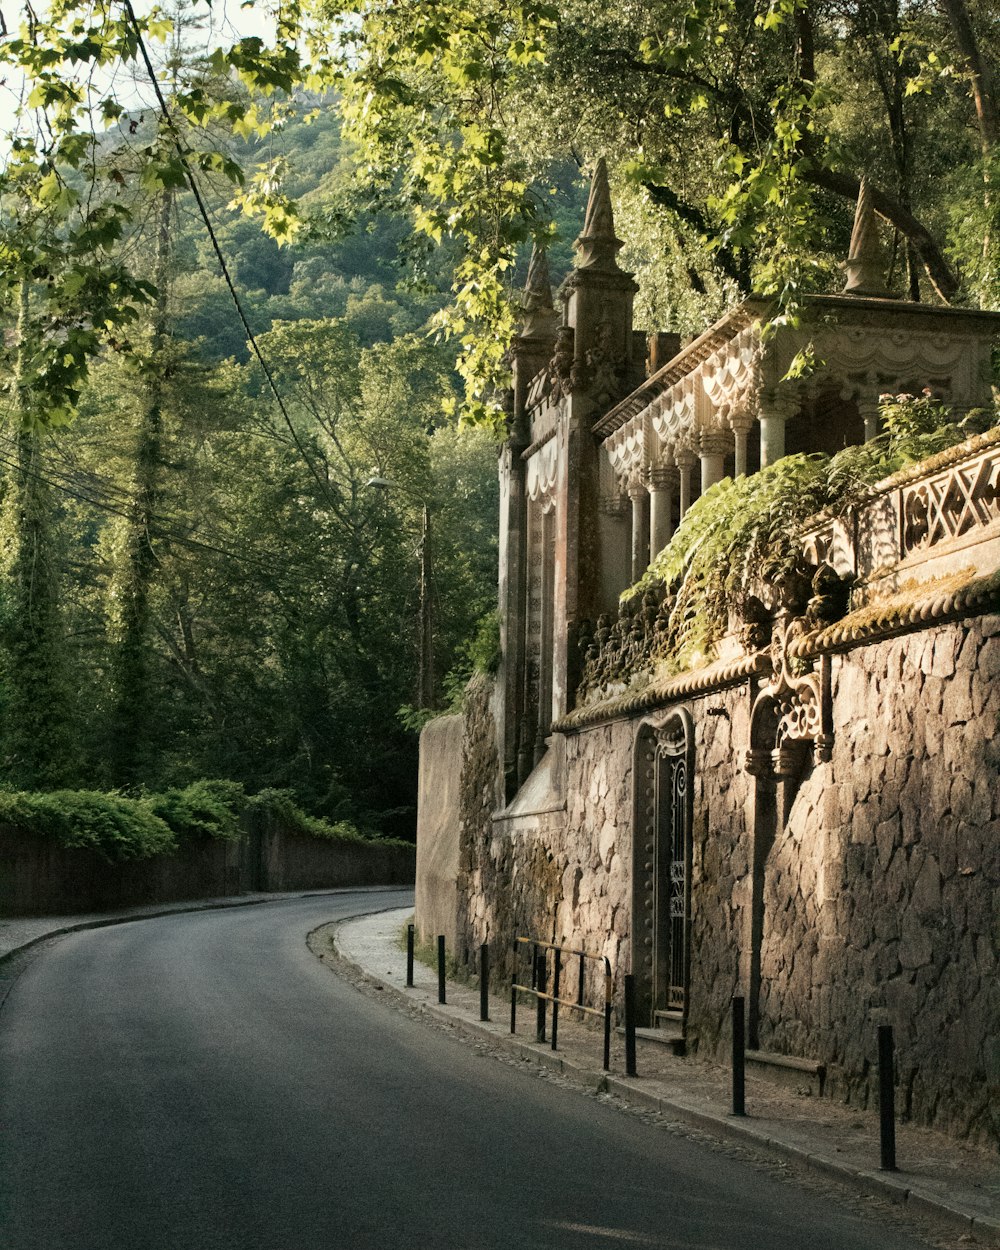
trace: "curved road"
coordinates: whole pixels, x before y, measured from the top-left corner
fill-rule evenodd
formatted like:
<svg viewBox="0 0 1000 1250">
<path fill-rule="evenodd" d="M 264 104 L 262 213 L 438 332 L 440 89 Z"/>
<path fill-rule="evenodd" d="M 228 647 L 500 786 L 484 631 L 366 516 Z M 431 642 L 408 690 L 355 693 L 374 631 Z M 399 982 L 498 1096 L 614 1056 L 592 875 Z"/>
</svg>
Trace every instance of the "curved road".
<svg viewBox="0 0 1000 1250">
<path fill-rule="evenodd" d="M 678 1250 L 917 1250 L 923 1243 L 860 1218 L 730 1159 L 568 1090 L 524 1075 L 359 993 L 314 958 L 303 941 L 309 929 L 337 917 L 408 904 L 409 894 L 357 892 L 242 908 L 180 914 L 65 936 L 35 958 L 16 983 L 0 1015 L 0 1244 L 7 1250 L 299 1250 L 575 1250 L 661 1247 Z"/>
</svg>

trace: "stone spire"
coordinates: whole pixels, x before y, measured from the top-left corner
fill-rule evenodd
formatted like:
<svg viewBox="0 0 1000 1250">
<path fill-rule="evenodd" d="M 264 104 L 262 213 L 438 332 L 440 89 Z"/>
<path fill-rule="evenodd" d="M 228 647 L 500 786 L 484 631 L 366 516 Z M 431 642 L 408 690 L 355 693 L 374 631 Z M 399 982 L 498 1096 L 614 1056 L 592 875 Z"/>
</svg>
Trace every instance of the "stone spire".
<svg viewBox="0 0 1000 1250">
<path fill-rule="evenodd" d="M 620 272 L 615 256 L 624 243 L 615 236 L 613 216 L 606 162 L 602 156 L 598 162 L 593 176 L 583 230 L 574 245 L 580 254 L 579 269 L 609 269 Z"/>
<path fill-rule="evenodd" d="M 536 244 L 532 250 L 524 293 L 523 307 L 525 314 L 520 333 L 520 337 L 553 337 L 557 316 L 554 309 L 548 265 L 545 249 Z"/>
<path fill-rule="evenodd" d="M 885 297 L 888 293 L 885 281 L 883 262 L 874 207 L 866 178 L 862 177 L 848 256 L 845 266 L 847 277 L 844 294 L 862 296 Z"/>
</svg>

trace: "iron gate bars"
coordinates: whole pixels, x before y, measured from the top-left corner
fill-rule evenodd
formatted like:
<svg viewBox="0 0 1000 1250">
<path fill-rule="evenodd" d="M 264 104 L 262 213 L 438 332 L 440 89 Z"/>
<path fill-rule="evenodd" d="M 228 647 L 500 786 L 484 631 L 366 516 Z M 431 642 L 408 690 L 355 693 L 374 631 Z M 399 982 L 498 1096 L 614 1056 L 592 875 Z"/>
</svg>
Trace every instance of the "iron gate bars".
<svg viewBox="0 0 1000 1250">
<path fill-rule="evenodd" d="M 551 1050 L 557 1050 L 558 1010 L 560 1005 L 604 1020 L 603 1069 L 610 1071 L 610 1048 L 613 986 L 609 958 L 519 935 L 514 940 L 514 971 L 511 984 L 511 1034 L 516 1033 L 517 994 L 521 992 L 532 995 L 536 999 L 537 1009 L 536 1041 L 545 1042 L 545 1029 L 546 1003 L 552 1003 Z M 602 963 L 604 968 L 604 1001 L 601 1007 L 586 1006 L 584 1002 L 585 980 L 585 967 L 587 959 Z M 575 1001 L 560 997 L 564 955 L 578 962 L 578 981 Z M 531 985 L 520 984 L 518 980 L 518 968 L 521 949 L 531 947 Z M 552 993 L 547 992 L 547 968 L 549 951 L 553 952 Z"/>
</svg>

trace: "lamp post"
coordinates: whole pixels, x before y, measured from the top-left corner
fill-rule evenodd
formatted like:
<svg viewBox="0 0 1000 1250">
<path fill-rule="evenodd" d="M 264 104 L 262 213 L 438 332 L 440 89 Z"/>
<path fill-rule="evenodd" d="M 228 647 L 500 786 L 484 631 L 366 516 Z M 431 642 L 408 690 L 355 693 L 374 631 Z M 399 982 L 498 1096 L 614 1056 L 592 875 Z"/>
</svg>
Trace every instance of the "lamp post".
<svg viewBox="0 0 1000 1250">
<path fill-rule="evenodd" d="M 420 575 L 419 588 L 417 707 L 421 709 L 432 709 L 434 702 L 434 676 L 431 542 L 430 510 L 427 501 L 408 488 L 392 480 L 376 476 L 364 483 L 367 487 L 383 490 L 398 489 L 422 505 L 422 517 L 419 556 Z"/>
</svg>

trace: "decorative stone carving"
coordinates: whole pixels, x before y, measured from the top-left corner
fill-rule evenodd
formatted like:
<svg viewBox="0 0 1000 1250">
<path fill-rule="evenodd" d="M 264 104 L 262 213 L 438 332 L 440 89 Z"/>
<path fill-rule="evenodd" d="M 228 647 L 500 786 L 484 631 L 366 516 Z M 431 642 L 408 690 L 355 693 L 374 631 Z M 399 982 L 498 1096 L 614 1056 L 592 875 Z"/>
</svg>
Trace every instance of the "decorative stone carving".
<svg viewBox="0 0 1000 1250">
<path fill-rule="evenodd" d="M 746 758 L 746 769 L 754 775 L 772 774 L 781 777 L 794 775 L 801 765 L 804 748 L 811 743 L 819 761 L 829 760 L 833 743 L 828 664 L 826 657 L 807 663 L 793 659 L 789 653 L 790 644 L 811 631 L 805 618 L 782 611 L 775 620 L 771 643 L 772 677 L 760 689 L 751 712 L 751 747 Z"/>
<path fill-rule="evenodd" d="M 970 463 L 956 465 L 943 472 L 903 489 L 901 498 L 902 512 L 902 553 L 904 557 L 917 549 L 962 536 L 974 528 L 988 525 L 1000 516 L 1000 454 L 994 451 L 976 458 Z"/>
<path fill-rule="evenodd" d="M 540 502 L 547 505 L 553 502 L 559 467 L 561 440 L 558 436 L 549 438 L 535 450 L 527 461 L 526 488 L 527 498 L 533 503 Z"/>
<path fill-rule="evenodd" d="M 598 405 L 605 405 L 619 394 L 621 387 L 619 371 L 616 366 L 613 339 L 613 328 L 610 322 L 606 319 L 601 321 L 597 329 L 595 345 L 586 353 L 587 373 L 587 383 L 593 399 Z"/>
<path fill-rule="evenodd" d="M 542 397 L 555 404 L 573 391 L 574 341 L 575 337 L 573 327 L 562 325 L 557 332 L 554 353 L 543 374 Z"/>
</svg>

